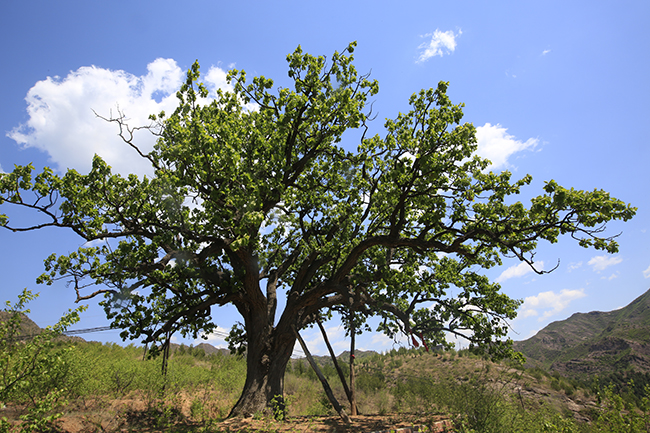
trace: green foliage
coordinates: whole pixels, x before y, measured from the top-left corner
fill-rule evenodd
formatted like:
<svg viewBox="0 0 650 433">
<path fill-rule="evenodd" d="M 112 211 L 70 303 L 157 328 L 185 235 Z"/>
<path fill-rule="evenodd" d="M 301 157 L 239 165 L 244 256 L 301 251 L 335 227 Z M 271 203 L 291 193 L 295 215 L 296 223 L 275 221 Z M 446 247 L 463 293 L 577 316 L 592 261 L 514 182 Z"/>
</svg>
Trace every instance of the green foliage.
<svg viewBox="0 0 650 433">
<path fill-rule="evenodd" d="M 383 389 L 386 387 L 386 379 L 384 375 L 379 371 L 374 371 L 370 372 L 364 371 L 359 373 L 356 379 L 356 385 L 358 389 L 364 391 L 368 393 Z"/>
<path fill-rule="evenodd" d="M 392 392 L 395 399 L 395 406 L 397 410 L 411 412 L 431 412 L 437 403 L 441 403 L 440 388 L 436 386 L 434 381 L 429 378 L 411 378 L 404 381 L 399 381 L 396 385 Z"/>
<path fill-rule="evenodd" d="M 389 363 L 389 368 L 394 369 L 396 369 L 400 367 L 403 363 L 404 362 L 400 359 L 394 359 L 396 360 L 391 360 Z"/>
<path fill-rule="evenodd" d="M 246 352 L 246 331 L 243 326 L 240 322 L 236 322 L 230 330 L 229 335 L 225 339 L 228 344 L 230 352 L 233 354 L 242 355 Z"/>
<path fill-rule="evenodd" d="M 70 390 L 77 385 L 74 380 L 77 376 L 72 372 L 74 348 L 64 344 L 58 344 L 54 341 L 71 325 L 79 321 L 79 313 L 87 307 L 80 307 L 75 310 L 69 310 L 55 325 L 48 327 L 35 336 L 25 336 L 20 333 L 22 320 L 29 311 L 24 306 L 38 296 L 25 289 L 19 296 L 18 301 L 13 305 L 8 300 L 3 311 L 5 319 L 0 324 L 0 402 L 22 405 L 27 411 L 20 417 L 23 423 L 21 428 L 25 431 L 42 431 L 62 415 L 56 410 L 66 403 L 64 398 L 69 396 Z"/>
<path fill-rule="evenodd" d="M 41 398 L 34 400 L 32 405 L 28 408 L 27 412 L 20 416 L 22 423 L 20 426 L 22 432 L 34 432 L 39 433 L 50 430 L 53 426 L 53 423 L 63 415 L 55 410 L 66 404 L 65 395 L 65 390 L 58 390 L 54 389 Z"/>
<path fill-rule="evenodd" d="M 528 374 L 529 374 L 535 378 L 538 382 L 542 380 L 544 376 L 548 376 L 548 373 L 544 370 L 543 370 L 538 367 L 534 367 L 534 368 L 527 370 Z"/>
<path fill-rule="evenodd" d="M 303 375 L 305 371 L 305 366 L 302 360 L 298 360 L 296 369 L 296 373 L 299 375 Z"/>
<path fill-rule="evenodd" d="M 271 407 L 272 411 L 273 419 L 280 421 L 284 421 L 288 414 L 288 409 L 289 403 L 284 397 L 280 395 L 276 395 L 271 402 Z"/>
<path fill-rule="evenodd" d="M 323 391 L 317 391 L 317 399 L 305 410 L 305 415 L 310 416 L 326 416 L 330 415 L 334 412 L 330 402 L 325 392 Z"/>
<path fill-rule="evenodd" d="M 625 402 L 624 397 L 615 392 L 614 388 L 611 384 L 603 389 L 601 408 L 601 412 L 598 418 L 594 424 L 594 431 L 601 432 L 628 433 L 646 431 L 650 428 L 650 386 L 646 385 L 645 390 L 645 394 L 638 408 L 635 406 Z"/>
</svg>

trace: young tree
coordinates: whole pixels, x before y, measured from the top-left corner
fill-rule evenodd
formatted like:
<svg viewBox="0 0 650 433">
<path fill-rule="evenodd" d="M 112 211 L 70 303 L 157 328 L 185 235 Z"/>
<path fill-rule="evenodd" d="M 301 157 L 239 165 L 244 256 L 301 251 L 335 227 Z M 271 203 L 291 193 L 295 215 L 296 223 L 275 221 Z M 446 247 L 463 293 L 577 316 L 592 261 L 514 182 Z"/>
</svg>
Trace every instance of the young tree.
<svg viewBox="0 0 650 433">
<path fill-rule="evenodd" d="M 16 404 L 23 413 L 20 417 L 22 421 L 20 432 L 50 431 L 53 422 L 63 415 L 57 410 L 66 404 L 65 399 L 70 384 L 69 377 L 71 368 L 70 361 L 72 347 L 57 347 L 56 340 L 70 326 L 79 321 L 79 313 L 85 310 L 87 306 L 81 306 L 64 314 L 56 324 L 43 329 L 32 330 L 35 334 L 31 335 L 23 324 L 30 310 L 24 308 L 26 304 L 39 296 L 26 289 L 18 297 L 18 301 L 12 305 L 10 301 L 5 301 L 5 308 L 0 311 L 0 402 Z M 0 432 L 15 431 L 3 416 L 0 420 Z"/>
<path fill-rule="evenodd" d="M 633 217 L 635 209 L 601 191 L 576 191 L 550 181 L 528 207 L 511 199 L 532 177 L 512 181 L 510 172 L 486 172 L 489 162 L 476 155 L 475 127 L 462 123 L 462 105 L 453 105 L 446 94 L 447 82 L 411 96 L 411 111 L 385 123 L 385 136 L 363 137 L 355 153 L 340 146 L 344 131 L 357 128 L 366 131 L 367 99 L 378 92 L 378 83 L 358 75 L 352 63 L 353 43 L 341 54 L 335 53 L 330 60 L 305 54 L 299 49 L 287 57 L 292 87 L 273 90 L 273 81 L 259 76 L 248 82 L 244 71 L 229 71 L 233 92 L 220 92 L 208 103 L 208 92 L 199 82 L 199 65 L 194 64 L 178 94 L 180 107 L 170 116 L 152 116 L 159 139 L 152 152 L 143 153 L 132 140 L 132 130 L 118 117 L 123 139 L 156 169 L 153 178 L 115 175 L 98 155 L 86 176 L 70 169 L 61 177 L 48 168 L 33 177 L 33 166 L 17 166 L 12 173 L 0 175 L 0 201 L 41 212 L 43 223 L 19 228 L 0 216 L 0 224 L 16 232 L 52 226 L 69 228 L 91 244 L 65 256 L 49 256 L 41 283 L 63 278 L 73 282 L 79 300 L 104 295 L 103 305 L 113 326 L 123 329 L 122 338 L 139 338 L 154 345 L 170 333 L 197 336 L 215 329 L 210 313 L 212 306 L 234 305 L 243 318 L 248 368 L 244 390 L 230 415 L 246 415 L 265 409 L 274 397 L 283 394 L 282 378 L 298 332 L 328 310 L 352 308 L 356 317 L 383 316 L 382 330 L 390 334 L 400 331 L 435 344 L 444 343 L 446 332 L 469 338 L 471 345 L 498 357 L 512 353 L 508 342 L 502 340 L 520 302 L 506 296 L 479 271 L 501 263 L 501 256 L 513 256 L 533 266 L 533 254 L 539 241 L 553 242 L 566 233 L 585 246 L 616 253 L 618 247 L 613 237 L 602 236 L 605 222 Z M 278 296 L 287 297 L 284 311 L 277 311 Z M 92 284 L 100 287 L 93 293 L 83 291 Z M 447 294 L 451 286 L 457 296 Z"/>
</svg>

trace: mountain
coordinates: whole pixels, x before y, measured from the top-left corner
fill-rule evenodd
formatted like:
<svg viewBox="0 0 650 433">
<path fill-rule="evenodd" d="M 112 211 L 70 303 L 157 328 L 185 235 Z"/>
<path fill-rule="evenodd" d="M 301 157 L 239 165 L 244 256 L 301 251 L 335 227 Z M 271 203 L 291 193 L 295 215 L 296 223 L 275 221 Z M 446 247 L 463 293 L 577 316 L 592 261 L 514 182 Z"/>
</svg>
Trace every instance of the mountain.
<svg viewBox="0 0 650 433">
<path fill-rule="evenodd" d="M 9 337 L 9 341 L 22 340 L 27 340 L 32 338 L 41 333 L 44 330 L 41 328 L 26 315 L 22 313 L 19 313 L 20 319 L 20 323 L 15 335 Z M 55 341 L 78 342 L 84 342 L 85 340 L 77 336 L 71 336 L 61 335 L 56 338 Z M 0 311 L 0 322 L 4 323 L 12 318 L 13 313 L 5 311 Z"/>
<path fill-rule="evenodd" d="M 20 324 L 16 334 L 15 339 L 29 339 L 41 333 L 42 329 L 26 315 L 21 313 L 20 316 Z M 229 349 L 217 348 L 207 343 L 199 343 L 194 349 L 203 351 L 207 355 L 221 354 L 222 355 L 230 355 Z M 86 340 L 77 336 L 64 336 L 58 336 L 56 341 L 65 341 L 78 343 L 81 342 L 86 342 Z M 0 322 L 8 321 L 11 317 L 11 313 L 4 311 L 0 311 Z M 172 343 L 171 347 L 173 353 L 182 346 L 187 350 L 187 346 Z"/>
<path fill-rule="evenodd" d="M 230 354 L 230 350 L 228 349 L 221 348 L 217 348 L 207 343 L 201 343 L 194 347 L 197 349 L 200 349 L 204 351 L 206 355 L 210 355 L 219 354 L 225 356 L 229 356 Z"/>
<path fill-rule="evenodd" d="M 624 308 L 608 312 L 577 313 L 565 320 L 551 323 L 530 339 L 514 342 L 514 348 L 526 356 L 529 364 L 557 371 L 567 376 L 580 377 L 596 374 L 606 374 L 625 371 L 644 373 L 650 373 L 650 289 Z"/>
<path fill-rule="evenodd" d="M 21 336 L 25 338 L 37 335 L 41 332 L 41 328 L 24 314 L 20 312 L 20 323 L 19 327 L 17 331 L 17 337 Z M 5 322 L 11 319 L 12 313 L 5 311 L 0 311 L 0 322 Z"/>
</svg>

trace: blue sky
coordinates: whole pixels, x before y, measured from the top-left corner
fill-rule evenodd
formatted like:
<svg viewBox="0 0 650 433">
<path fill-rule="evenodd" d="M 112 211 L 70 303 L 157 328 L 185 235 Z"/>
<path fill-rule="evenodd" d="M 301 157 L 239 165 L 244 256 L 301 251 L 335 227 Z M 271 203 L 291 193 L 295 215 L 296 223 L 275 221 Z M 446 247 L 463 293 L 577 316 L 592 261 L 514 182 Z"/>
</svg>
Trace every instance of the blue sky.
<svg viewBox="0 0 650 433">
<path fill-rule="evenodd" d="M 134 123 L 145 123 L 147 115 L 173 105 L 173 95 L 187 69 L 198 59 L 208 82 L 215 87 L 223 86 L 224 72 L 233 67 L 274 79 L 279 86 L 288 84 L 285 57 L 300 44 L 307 53 L 329 55 L 358 40 L 355 65 L 361 73 L 370 72 L 381 86 L 372 110 L 379 115 L 370 130 L 380 134 L 384 120 L 406 110 L 410 94 L 448 80 L 451 101 L 466 103 L 464 120 L 478 127 L 480 153 L 494 161 L 494 170 L 510 169 L 518 178 L 530 172 L 535 181 L 521 196 L 522 201 L 540 193 L 543 182 L 554 178 L 560 185 L 582 189 L 601 188 L 640 209 L 631 223 L 609 225 L 610 234 L 620 233 L 620 253 L 612 256 L 579 247 L 568 238 L 553 245 L 541 245 L 536 258 L 547 270 L 560 263 L 555 272 L 540 277 L 513 261 L 485 272 L 511 296 L 525 301 L 513 326 L 512 338 L 523 340 L 553 321 L 564 319 L 576 312 L 607 311 L 624 306 L 650 288 L 650 212 L 647 127 L 650 122 L 650 3 L 643 1 L 599 2 L 522 2 L 419 1 L 295 2 L 140 1 L 136 2 L 24 1 L 0 5 L 0 101 L 0 169 L 8 172 L 17 164 L 88 170 L 93 153 L 100 153 L 118 172 L 141 172 L 147 168 L 117 137 L 115 128 L 95 118 L 92 110 L 106 117 L 120 108 Z M 18 234 L 0 230 L 1 300 L 12 300 L 25 287 L 42 293 L 31 305 L 32 319 L 42 326 L 53 324 L 74 302 L 74 291 L 63 284 L 37 286 L 34 279 L 43 272 L 43 259 L 53 252 L 64 254 L 79 248 L 81 240 L 67 231 L 51 230 Z M 107 325 L 102 311 L 93 302 L 77 327 L 88 328 Z M 357 340 L 360 349 L 388 350 L 394 342 L 370 333 Z M 232 309 L 213 310 L 216 323 L 227 330 L 237 318 Z M 347 348 L 342 329 L 333 321 L 326 325 L 339 352 Z M 323 354 L 325 349 L 314 330 L 305 330 L 306 340 L 315 353 Z M 100 341 L 120 341 L 117 330 L 87 336 Z M 29 213 L 10 211 L 13 221 L 34 221 Z M 152 139 L 143 135 L 138 138 L 145 147 Z M 215 335 L 210 340 L 214 345 L 224 344 Z"/>
</svg>

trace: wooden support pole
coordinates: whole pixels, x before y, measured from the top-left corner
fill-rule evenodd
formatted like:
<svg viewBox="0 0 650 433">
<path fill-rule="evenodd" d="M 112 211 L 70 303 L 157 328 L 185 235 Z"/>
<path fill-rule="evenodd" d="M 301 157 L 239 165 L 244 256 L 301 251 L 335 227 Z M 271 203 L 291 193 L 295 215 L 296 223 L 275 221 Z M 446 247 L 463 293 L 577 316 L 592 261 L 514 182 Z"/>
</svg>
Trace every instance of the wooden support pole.
<svg viewBox="0 0 650 433">
<path fill-rule="evenodd" d="M 306 356 L 310 364 L 323 386 L 325 392 L 328 398 L 332 405 L 339 415 L 346 423 L 350 423 L 351 421 L 344 409 L 339 403 L 333 394 L 332 390 L 323 374 L 310 353 L 304 341 L 300 335 L 297 330 L 294 329 L 297 338 L 300 344 L 302 349 Z"/>
<path fill-rule="evenodd" d="M 350 349 L 350 396 L 351 414 L 354 416 L 358 414 L 357 409 L 356 399 L 355 392 L 356 374 L 355 369 L 355 345 L 356 329 L 355 322 L 354 314 L 353 310 L 351 314 L 350 327 L 351 342 Z"/>
<path fill-rule="evenodd" d="M 320 319 L 317 319 L 317 324 L 321 331 L 322 335 L 331 357 L 334 365 L 339 377 L 347 397 L 351 405 L 352 403 L 352 396 L 351 392 L 344 375 L 343 371 L 340 366 L 330 343 L 325 330 Z M 351 414 L 354 415 L 354 413 Z"/>
</svg>

